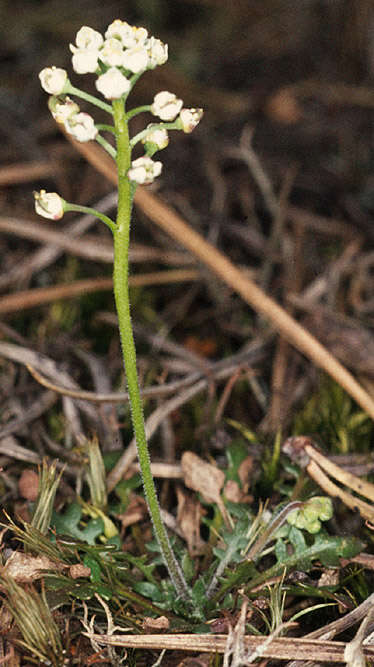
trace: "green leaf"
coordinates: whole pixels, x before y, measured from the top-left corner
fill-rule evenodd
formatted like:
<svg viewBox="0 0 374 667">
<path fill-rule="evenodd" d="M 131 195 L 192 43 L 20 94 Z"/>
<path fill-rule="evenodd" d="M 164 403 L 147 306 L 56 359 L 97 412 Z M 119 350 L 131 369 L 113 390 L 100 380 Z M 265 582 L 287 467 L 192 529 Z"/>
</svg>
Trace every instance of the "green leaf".
<svg viewBox="0 0 374 667">
<path fill-rule="evenodd" d="M 83 562 L 85 566 L 90 568 L 91 571 L 90 578 L 93 583 L 97 583 L 101 581 L 101 569 L 99 564 L 96 559 L 91 556 L 90 554 L 86 554 L 84 558 Z"/>
<path fill-rule="evenodd" d="M 145 597 L 150 599 L 154 602 L 160 603 L 163 601 L 163 597 L 162 593 L 156 584 L 150 582 L 144 581 L 142 582 L 134 582 L 133 587 L 134 590 Z"/>
<path fill-rule="evenodd" d="M 103 599 L 109 600 L 113 597 L 113 593 L 111 589 L 107 586 L 106 585 L 101 583 L 97 583 L 96 585 L 95 583 L 95 592 L 100 595 Z"/>
<path fill-rule="evenodd" d="M 195 582 L 195 583 L 192 589 L 192 597 L 197 607 L 201 607 L 205 605 L 206 599 L 206 587 L 204 582 L 201 577 Z"/>
<path fill-rule="evenodd" d="M 103 534 L 104 526 L 102 519 L 99 518 L 91 519 L 82 530 L 79 526 L 82 516 L 82 507 L 77 503 L 72 503 L 63 514 L 60 514 L 53 512 L 51 524 L 55 529 L 57 534 L 66 535 L 87 543 L 93 546 L 97 537 Z"/>
<path fill-rule="evenodd" d="M 226 455 L 228 463 L 228 467 L 226 473 L 226 480 L 232 480 L 237 482 L 241 486 L 240 476 L 239 478 L 238 470 L 241 464 L 245 459 L 248 455 L 248 445 L 241 439 L 234 439 L 230 444 L 226 451 Z"/>
<path fill-rule="evenodd" d="M 287 557 L 287 550 L 285 542 L 281 539 L 276 540 L 275 549 L 275 554 L 278 562 L 280 563 L 284 563 Z"/>
</svg>

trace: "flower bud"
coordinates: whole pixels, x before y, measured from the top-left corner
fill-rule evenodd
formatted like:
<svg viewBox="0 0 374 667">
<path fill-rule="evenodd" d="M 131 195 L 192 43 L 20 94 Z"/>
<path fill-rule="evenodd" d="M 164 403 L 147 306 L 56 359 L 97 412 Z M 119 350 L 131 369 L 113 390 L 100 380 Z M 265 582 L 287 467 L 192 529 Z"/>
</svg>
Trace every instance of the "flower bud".
<svg viewBox="0 0 374 667">
<path fill-rule="evenodd" d="M 64 200 L 56 193 L 47 193 L 44 189 L 39 192 L 34 192 L 35 203 L 35 207 L 36 213 L 48 219 L 57 220 L 62 219 L 64 212 Z"/>
<path fill-rule="evenodd" d="M 124 68 L 134 73 L 138 73 L 142 71 L 147 69 L 148 63 L 148 53 L 146 47 L 141 45 L 134 46 L 136 47 L 126 49 L 123 53 L 122 60 L 122 64 Z"/>
<path fill-rule="evenodd" d="M 191 133 L 199 123 L 203 115 L 203 109 L 199 108 L 191 108 L 189 109 L 185 108 L 180 111 L 180 113 L 178 121 L 180 121 L 180 128 L 186 133 Z"/>
<path fill-rule="evenodd" d="M 106 39 L 112 38 L 112 37 L 116 38 L 121 42 L 123 46 L 128 47 L 132 47 L 134 43 L 133 29 L 131 25 L 126 22 L 119 19 L 115 19 L 109 26 L 105 34 Z"/>
<path fill-rule="evenodd" d="M 105 40 L 103 47 L 100 51 L 99 56 L 101 61 L 105 64 L 110 67 L 118 66 L 122 65 L 123 51 L 123 46 L 121 42 L 116 37 L 112 37 Z"/>
<path fill-rule="evenodd" d="M 152 36 L 147 42 L 148 62 L 148 68 L 153 69 L 159 65 L 163 65 L 167 61 L 168 57 L 168 45 L 163 43 L 161 40 L 157 39 Z"/>
<path fill-rule="evenodd" d="M 136 44 L 144 44 L 148 37 L 148 32 L 145 28 L 133 26 L 132 28 L 133 34 L 134 39 Z"/>
<path fill-rule="evenodd" d="M 127 175 L 130 181 L 132 181 L 144 185 L 152 183 L 157 176 L 159 176 L 162 170 L 162 163 L 158 161 L 153 161 L 149 156 L 143 156 L 133 161 Z"/>
<path fill-rule="evenodd" d="M 70 45 L 70 49 L 73 53 L 72 60 L 72 64 L 74 71 L 78 74 L 95 73 L 98 68 L 99 50 L 95 49 L 91 50 L 78 48 L 71 44 Z"/>
<path fill-rule="evenodd" d="M 63 93 L 68 82 L 68 78 L 66 70 L 53 66 L 48 68 L 44 68 L 39 74 L 39 79 L 40 79 L 42 88 L 48 93 L 52 95 L 59 95 Z"/>
<path fill-rule="evenodd" d="M 169 139 L 167 130 L 159 128 L 160 129 L 156 129 L 151 125 L 146 129 L 150 129 L 149 130 L 146 135 L 141 142 L 146 145 L 145 146 L 148 154 L 149 152 L 147 149 L 149 145 L 152 145 L 151 151 L 155 152 L 163 149 L 168 145 Z"/>
<path fill-rule="evenodd" d="M 95 139 L 98 133 L 98 131 L 95 126 L 94 119 L 88 114 L 84 112 L 74 114 L 66 119 L 65 126 L 66 131 L 74 137 L 78 142 L 86 142 Z"/>
<path fill-rule="evenodd" d="M 125 22 L 118 19 L 110 24 L 105 34 L 106 38 L 114 37 L 121 41 L 122 45 L 126 48 L 132 48 L 138 45 L 143 45 L 146 41 L 148 37 L 148 33 L 146 29 L 141 27 L 132 26 Z"/>
<path fill-rule="evenodd" d="M 97 31 L 87 26 L 83 26 L 77 33 L 76 38 L 76 44 L 79 49 L 94 50 L 99 49 L 102 45 L 104 40 L 101 34 Z"/>
<path fill-rule="evenodd" d="M 72 100 L 68 97 L 66 97 L 64 103 L 60 102 L 56 97 L 50 97 L 49 100 L 48 105 L 53 117 L 57 123 L 64 124 L 71 115 L 79 113 L 80 110 L 78 105 Z"/>
<path fill-rule="evenodd" d="M 117 99 L 130 90 L 131 85 L 129 80 L 116 68 L 112 67 L 103 74 L 99 76 L 95 83 L 97 90 L 107 99 Z"/>
<path fill-rule="evenodd" d="M 155 95 L 151 110 L 151 114 L 158 116 L 161 120 L 166 121 L 173 121 L 179 113 L 183 105 L 183 101 L 177 98 L 176 95 L 167 91 L 162 91 Z"/>
</svg>

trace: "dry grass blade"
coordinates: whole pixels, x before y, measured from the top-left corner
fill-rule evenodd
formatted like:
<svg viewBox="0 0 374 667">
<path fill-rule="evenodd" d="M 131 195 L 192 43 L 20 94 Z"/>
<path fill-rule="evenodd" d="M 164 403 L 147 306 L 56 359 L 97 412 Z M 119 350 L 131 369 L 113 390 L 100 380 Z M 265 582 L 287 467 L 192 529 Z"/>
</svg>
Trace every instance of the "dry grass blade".
<svg viewBox="0 0 374 667">
<path fill-rule="evenodd" d="M 0 439 L 0 452 L 10 458 L 22 461 L 29 463 L 33 463 L 37 464 L 41 462 L 41 456 L 35 452 L 31 451 L 28 449 L 18 444 L 16 440 L 13 436 L 8 436 Z"/>
<path fill-rule="evenodd" d="M 352 510 L 358 510 L 363 518 L 371 522 L 374 522 L 374 508 L 372 504 L 369 504 L 345 491 L 335 484 L 328 476 L 329 475 L 334 479 L 373 502 L 374 498 L 374 485 L 359 478 L 349 472 L 342 469 L 320 453 L 313 445 L 310 438 L 303 436 L 289 437 L 283 444 L 282 449 L 292 459 L 298 462 L 322 489 L 331 496 L 338 498 L 348 507 Z"/>
<path fill-rule="evenodd" d="M 28 407 L 24 410 L 21 416 L 13 419 L 0 429 L 0 440 L 22 429 L 26 425 L 38 418 L 50 409 L 56 402 L 56 396 L 50 391 L 49 391 L 40 396 Z"/>
<path fill-rule="evenodd" d="M 25 365 L 34 379 L 43 386 L 50 389 L 59 394 L 73 398 L 100 403 L 109 403 L 124 402 L 129 400 L 129 396 L 127 392 L 106 393 L 104 394 L 81 390 L 75 390 L 59 385 L 57 385 L 49 381 L 39 373 L 29 364 Z M 145 388 L 142 392 L 143 397 L 156 397 L 166 396 L 176 392 L 192 384 L 199 378 L 200 374 L 195 373 L 180 381 L 173 382 L 163 385 Z"/>
<path fill-rule="evenodd" d="M 78 296 L 89 293 L 109 290 L 113 290 L 113 283 L 111 278 L 100 278 L 96 279 L 88 279 L 76 281 L 71 283 L 47 288 L 36 288 L 4 296 L 0 298 L 0 313 L 7 313 L 16 312 L 62 299 Z M 129 281 L 130 287 L 139 287 L 149 285 L 164 284 L 168 284 L 180 282 L 190 282 L 198 279 L 199 275 L 198 271 L 190 269 L 173 270 L 148 273 L 130 277 Z"/>
<path fill-rule="evenodd" d="M 131 648 L 179 650 L 217 653 L 224 653 L 228 635 L 195 635 L 177 634 L 175 635 L 137 635 L 123 636 L 85 635 L 101 644 Z M 266 647 L 262 655 L 267 658 L 283 660 L 311 660 L 319 662 L 325 662 L 339 663 L 344 662 L 345 643 L 332 641 L 281 637 L 283 638 L 274 638 L 270 646 Z M 246 636 L 243 640 L 243 645 L 247 651 L 255 651 L 263 644 L 266 637 L 252 636 Z M 374 663 L 374 647 L 365 646 L 363 650 L 366 660 Z"/>
<path fill-rule="evenodd" d="M 135 202 L 152 221 L 156 223 L 173 238 L 187 248 L 227 284 L 240 294 L 245 301 L 258 312 L 267 318 L 284 337 L 341 385 L 374 420 L 374 401 L 368 393 L 342 365 L 329 353 L 327 349 L 279 305 L 264 292 L 226 257 L 194 230 L 178 215 L 146 189 L 139 187 L 136 192 Z M 86 144 L 79 143 L 68 137 L 73 144 L 95 167 L 113 183 L 118 181 L 113 161 L 100 147 L 92 143 Z"/>
<path fill-rule="evenodd" d="M 39 470 L 39 475 L 38 496 L 35 505 L 32 518 L 31 525 L 41 533 L 46 535 L 50 526 L 50 524 L 56 492 L 60 482 L 63 470 L 57 475 L 56 462 L 53 462 L 51 465 L 44 459 L 42 465 Z"/>
<path fill-rule="evenodd" d="M 50 247 L 68 252 L 73 255 L 104 263 L 113 264 L 113 248 L 109 238 L 107 243 L 102 237 L 99 243 L 93 234 L 86 234 L 80 238 L 79 244 L 75 243 L 78 234 L 83 234 L 87 226 L 92 226 L 96 220 L 92 221 L 92 216 L 85 216 L 72 224 L 65 227 L 63 231 L 59 231 L 46 224 L 35 223 L 24 219 L 5 217 L 0 217 L 0 231 L 8 234 L 49 245 Z M 191 258 L 184 252 L 134 243 L 129 250 L 129 255 L 131 262 L 156 262 L 179 266 L 193 263 Z M 110 204 L 114 204 L 114 195 L 108 195 L 96 204 L 100 210 L 110 208 Z"/>
<path fill-rule="evenodd" d="M 0 172 L 0 186 L 13 185 L 16 183 L 20 183 L 27 182 L 41 178 L 49 178 L 51 175 L 51 165 L 48 161 L 38 162 L 32 162 L 18 163 L 1 167 Z M 55 171 L 56 175 L 58 171 L 56 167 Z"/>
<path fill-rule="evenodd" d="M 348 471 L 342 469 L 320 453 L 316 448 L 310 445 L 306 445 L 305 450 L 312 460 L 316 462 L 321 467 L 331 476 L 337 480 L 350 488 L 354 491 L 364 496 L 374 504 L 374 485 L 354 475 Z"/>
<path fill-rule="evenodd" d="M 28 591 L 15 583 L 11 577 L 4 576 L 2 581 L 7 597 L 6 605 L 12 614 L 17 625 L 23 637 L 23 641 L 18 642 L 40 660 L 42 664 L 49 664 L 55 667 L 61 667 L 64 662 L 62 645 L 59 631 L 49 609 L 44 594 L 40 595 L 33 587 Z"/>
</svg>

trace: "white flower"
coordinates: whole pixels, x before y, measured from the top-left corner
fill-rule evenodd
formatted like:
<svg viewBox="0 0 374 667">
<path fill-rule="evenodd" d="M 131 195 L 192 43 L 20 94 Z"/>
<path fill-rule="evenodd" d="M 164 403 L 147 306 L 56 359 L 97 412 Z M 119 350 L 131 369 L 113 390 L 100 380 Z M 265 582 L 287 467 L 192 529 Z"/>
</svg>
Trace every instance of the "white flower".
<svg viewBox="0 0 374 667">
<path fill-rule="evenodd" d="M 37 213 L 43 217 L 54 220 L 62 219 L 64 212 L 64 200 L 56 193 L 47 193 L 44 189 L 39 192 L 34 192 L 35 204 L 35 209 Z"/>
<path fill-rule="evenodd" d="M 148 32 L 145 28 L 133 26 L 132 28 L 133 38 L 135 40 L 135 44 L 137 44 L 141 45 L 145 43 L 148 37 Z"/>
<path fill-rule="evenodd" d="M 64 124 L 71 115 L 79 113 L 80 110 L 78 105 L 72 100 L 68 97 L 66 97 L 63 103 L 56 99 L 55 97 L 50 98 L 49 107 L 53 117 L 56 121 L 58 123 Z"/>
<path fill-rule="evenodd" d="M 163 149 L 169 144 L 169 139 L 167 130 L 159 128 L 160 129 L 152 129 L 152 124 L 149 128 L 149 131 L 145 137 L 143 138 L 142 143 L 152 143 L 156 145 L 159 151 Z"/>
<path fill-rule="evenodd" d="M 93 29 L 84 25 L 78 32 L 76 36 L 76 44 L 79 49 L 95 50 L 99 49 L 102 45 L 104 40 L 101 34 Z"/>
<path fill-rule="evenodd" d="M 44 68 L 39 74 L 39 78 L 41 82 L 42 88 L 48 93 L 52 95 L 58 95 L 62 94 L 68 81 L 68 78 L 66 70 L 53 66 L 49 68 Z"/>
<path fill-rule="evenodd" d="M 88 114 L 84 112 L 81 112 L 68 117 L 65 123 L 65 129 L 70 134 L 79 142 L 86 142 L 95 139 L 98 133 L 98 131 L 95 126 L 94 119 Z"/>
<path fill-rule="evenodd" d="M 163 65 L 167 61 L 168 57 L 168 45 L 163 43 L 161 40 L 157 39 L 152 36 L 147 42 L 148 60 L 148 68 L 153 69 L 159 65 Z"/>
<path fill-rule="evenodd" d="M 79 74 L 94 73 L 98 67 L 99 50 L 104 41 L 102 35 L 98 32 L 87 26 L 83 26 L 78 32 L 76 36 L 76 46 L 70 43 L 70 49 L 73 54 L 72 61 L 74 71 Z"/>
<path fill-rule="evenodd" d="M 129 80 L 116 68 L 112 67 L 103 74 L 99 76 L 95 83 L 97 90 L 107 99 L 117 99 L 130 90 L 131 85 Z"/>
<path fill-rule="evenodd" d="M 117 19 L 109 25 L 105 35 L 106 38 L 114 37 L 121 41 L 123 46 L 127 48 L 131 48 L 135 46 L 144 44 L 148 37 L 148 33 L 146 29 L 141 27 L 131 26 L 127 22 Z"/>
<path fill-rule="evenodd" d="M 127 175 L 128 175 L 129 180 L 144 185 L 152 183 L 157 176 L 159 176 L 162 170 L 162 163 L 158 161 L 153 161 L 149 156 L 143 156 L 133 161 Z"/>
<path fill-rule="evenodd" d="M 203 115 L 203 109 L 199 108 L 191 108 L 189 109 L 185 108 L 181 110 L 179 117 L 181 128 L 185 133 L 191 133 L 199 123 Z"/>
<path fill-rule="evenodd" d="M 95 73 L 98 67 L 98 59 L 100 53 L 98 49 L 84 49 L 78 48 L 71 44 L 70 43 L 70 48 L 73 54 L 72 59 L 72 63 L 74 71 L 78 74 Z"/>
<path fill-rule="evenodd" d="M 123 52 L 122 63 L 123 67 L 128 70 L 134 73 L 138 73 L 142 71 L 147 69 L 148 61 L 148 54 L 147 49 L 143 46 L 139 45 L 132 48 L 127 49 Z"/>
<path fill-rule="evenodd" d="M 105 40 L 103 47 L 100 51 L 99 57 L 105 64 L 111 67 L 118 66 L 122 65 L 123 51 L 123 45 L 116 37 L 112 37 Z"/>
<path fill-rule="evenodd" d="M 173 121 L 180 111 L 183 105 L 183 101 L 177 98 L 176 95 L 167 91 L 163 91 L 155 95 L 151 110 L 151 114 L 158 116 L 161 120 L 166 121 Z"/>
<path fill-rule="evenodd" d="M 107 39 L 112 37 L 116 38 L 122 42 L 123 46 L 128 47 L 133 46 L 134 40 L 133 27 L 126 22 L 119 19 L 117 19 L 109 25 L 105 35 Z"/>
</svg>

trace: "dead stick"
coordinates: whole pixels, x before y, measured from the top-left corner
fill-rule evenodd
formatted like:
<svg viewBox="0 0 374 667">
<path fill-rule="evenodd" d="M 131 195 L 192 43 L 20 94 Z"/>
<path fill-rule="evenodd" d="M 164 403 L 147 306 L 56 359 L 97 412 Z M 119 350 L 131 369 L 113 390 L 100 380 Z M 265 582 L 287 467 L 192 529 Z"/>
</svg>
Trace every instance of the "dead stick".
<svg viewBox="0 0 374 667">
<path fill-rule="evenodd" d="M 355 379 L 350 372 L 332 356 L 324 346 L 250 279 L 219 251 L 194 230 L 178 215 L 145 188 L 138 187 L 135 197 L 135 202 L 151 220 L 155 222 L 173 238 L 187 248 L 245 300 L 250 306 L 267 318 L 284 337 L 341 385 L 374 420 L 374 401 L 366 391 Z M 104 150 L 92 142 L 80 143 L 68 137 L 77 149 L 102 173 L 115 184 L 117 179 L 114 163 Z"/>
</svg>

